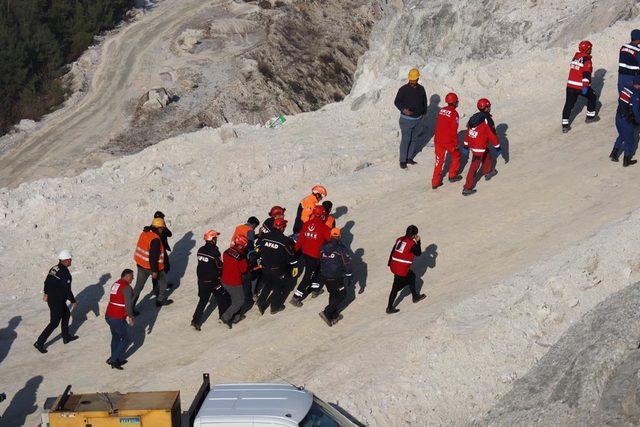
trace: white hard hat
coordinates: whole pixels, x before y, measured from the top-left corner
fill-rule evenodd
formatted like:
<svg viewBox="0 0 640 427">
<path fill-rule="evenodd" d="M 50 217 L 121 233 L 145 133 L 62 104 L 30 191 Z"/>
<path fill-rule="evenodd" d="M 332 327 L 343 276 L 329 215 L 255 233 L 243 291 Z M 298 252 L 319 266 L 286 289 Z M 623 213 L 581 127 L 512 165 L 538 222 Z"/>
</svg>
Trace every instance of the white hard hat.
<svg viewBox="0 0 640 427">
<path fill-rule="evenodd" d="M 71 255 L 70 251 L 66 250 L 62 250 L 59 254 L 58 259 L 61 260 L 67 260 L 72 259 L 72 255 Z"/>
</svg>

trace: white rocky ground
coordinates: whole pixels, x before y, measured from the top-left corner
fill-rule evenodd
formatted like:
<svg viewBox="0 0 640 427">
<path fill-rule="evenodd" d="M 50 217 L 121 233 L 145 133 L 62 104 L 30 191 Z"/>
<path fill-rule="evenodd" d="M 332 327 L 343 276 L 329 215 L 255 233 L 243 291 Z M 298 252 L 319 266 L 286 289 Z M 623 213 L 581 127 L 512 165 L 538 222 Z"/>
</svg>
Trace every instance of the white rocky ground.
<svg viewBox="0 0 640 427">
<path fill-rule="evenodd" d="M 433 155 L 428 147 L 417 159 L 420 165 L 403 172 L 397 168 L 397 125 L 392 100 L 399 83 L 400 66 L 376 72 L 370 55 L 363 63 L 355 96 L 314 113 L 290 117 L 283 128 L 271 131 L 238 124 L 181 136 L 74 177 L 43 180 L 0 191 L 0 287 L 0 325 L 10 325 L 1 333 L 0 378 L 11 401 L 2 405 L 8 425 L 34 424 L 44 397 L 60 393 L 69 382 L 78 391 L 181 389 L 184 406 L 194 394 L 202 372 L 210 372 L 214 382 L 284 379 L 307 386 L 370 425 L 483 424 L 487 413 L 547 352 L 568 328 L 603 299 L 637 280 L 640 224 L 640 202 L 634 197 L 638 171 L 607 161 L 614 134 L 617 47 L 640 22 L 638 18 L 606 28 L 611 22 L 593 27 L 594 57 L 602 100 L 601 122 L 585 126 L 580 115 L 570 135 L 559 134 L 567 64 L 576 43 L 554 47 L 545 44 L 503 59 L 466 61 L 447 71 L 440 65 L 425 79 L 428 93 L 442 96 L 452 87 L 462 96 L 461 111 L 469 115 L 479 95 L 493 99 L 495 120 L 503 140 L 508 140 L 508 162 L 498 161 L 499 175 L 490 182 L 479 182 L 477 195 L 463 199 L 460 184 L 448 184 L 434 192 L 428 187 Z M 358 254 L 360 283 L 366 278 L 366 288 L 344 312 L 345 320 L 329 330 L 318 317 L 326 296 L 275 316 L 260 317 L 255 312 L 231 331 L 219 326 L 212 315 L 199 334 L 188 327 L 196 299 L 194 251 L 207 227 L 223 230 L 223 243 L 235 225 L 253 213 L 263 218 L 271 204 L 283 203 L 292 213 L 299 199 L 318 181 L 326 185 L 334 204 L 349 209 L 338 220 L 353 251 Z M 158 313 L 147 303 L 136 329 L 136 349 L 123 373 L 106 369 L 108 331 L 103 319 L 107 278 L 132 265 L 132 250 L 139 231 L 157 208 L 167 212 L 174 235 L 173 280 L 181 285 L 172 295 L 176 302 Z M 40 298 L 42 277 L 62 246 L 74 251 L 74 288 L 80 300 L 79 341 L 66 346 L 56 342 L 45 357 L 30 347 L 48 318 Z M 410 222 L 419 225 L 427 250 L 416 266 L 429 299 L 417 306 L 404 299 L 396 316 L 383 314 L 390 283 L 386 260 L 390 243 Z M 549 16 L 558 2 L 530 3 L 530 16 Z M 396 54 L 379 34 L 371 55 Z M 410 63 L 404 54 L 398 54 L 398 63 Z M 355 171 L 365 161 L 374 165 Z"/>
</svg>

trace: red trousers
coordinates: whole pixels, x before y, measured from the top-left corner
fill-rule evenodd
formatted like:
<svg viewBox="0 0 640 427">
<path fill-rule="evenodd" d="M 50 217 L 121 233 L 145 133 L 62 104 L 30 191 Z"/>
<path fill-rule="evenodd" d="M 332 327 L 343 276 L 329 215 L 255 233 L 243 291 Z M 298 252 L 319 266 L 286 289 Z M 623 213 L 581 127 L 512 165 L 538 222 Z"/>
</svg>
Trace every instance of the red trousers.
<svg viewBox="0 0 640 427">
<path fill-rule="evenodd" d="M 481 165 L 482 165 L 482 176 L 487 175 L 492 169 L 492 159 L 489 153 L 488 148 L 484 153 L 480 154 L 473 154 L 471 162 L 468 171 L 465 184 L 463 189 L 470 190 L 475 187 L 475 177 Z"/>
<path fill-rule="evenodd" d="M 435 156 L 434 170 L 432 180 L 432 186 L 436 187 L 441 184 L 441 180 L 442 170 L 445 162 L 446 154 L 450 152 L 451 158 L 451 162 L 449 170 L 449 178 L 453 178 L 457 176 L 460 163 L 460 152 L 457 147 L 453 148 L 443 147 L 436 145 L 434 150 Z"/>
</svg>

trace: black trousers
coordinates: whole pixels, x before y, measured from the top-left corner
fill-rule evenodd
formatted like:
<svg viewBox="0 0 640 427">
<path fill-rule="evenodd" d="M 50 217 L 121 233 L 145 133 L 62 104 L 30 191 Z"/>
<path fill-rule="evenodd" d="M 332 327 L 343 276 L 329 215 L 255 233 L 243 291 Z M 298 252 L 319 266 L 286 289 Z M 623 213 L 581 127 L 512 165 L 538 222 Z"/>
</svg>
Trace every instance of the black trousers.
<svg viewBox="0 0 640 427">
<path fill-rule="evenodd" d="M 225 312 L 230 305 L 230 297 L 220 284 L 216 289 L 211 282 L 204 282 L 198 281 L 198 294 L 199 300 L 192 318 L 192 322 L 199 324 L 201 324 L 202 318 L 205 308 L 209 302 L 212 295 L 214 296 L 218 307 L 219 317 Z"/>
<path fill-rule="evenodd" d="M 325 278 L 322 282 L 326 285 L 329 296 L 329 300 L 328 304 L 325 308 L 324 311 L 325 316 L 330 320 L 335 320 L 339 314 L 339 308 L 346 296 L 347 292 L 343 278 Z"/>
<path fill-rule="evenodd" d="M 57 327 L 61 324 L 61 331 L 63 340 L 70 338 L 69 329 L 70 312 L 65 302 L 48 302 L 50 313 L 50 323 L 45 328 L 38 338 L 37 343 L 41 345 L 44 345 L 49 337 Z"/>
<path fill-rule="evenodd" d="M 319 290 L 320 285 L 319 276 L 320 260 L 303 254 L 305 269 L 304 275 L 294 294 L 296 298 L 302 300 L 306 298 L 311 291 L 312 286 Z"/>
<path fill-rule="evenodd" d="M 388 308 L 393 308 L 396 299 L 398 294 L 401 290 L 407 286 L 409 286 L 411 293 L 413 298 L 416 299 L 420 296 L 416 288 L 416 280 L 415 273 L 410 270 L 406 277 L 402 277 L 394 274 L 394 280 L 391 292 L 389 296 Z"/>
<path fill-rule="evenodd" d="M 577 101 L 579 96 L 583 96 L 580 90 L 572 88 L 566 87 L 566 99 L 562 115 L 562 125 L 568 125 L 572 109 L 573 109 Z M 595 116 L 596 109 L 597 95 L 590 86 L 586 96 L 587 100 L 587 116 L 591 117 Z"/>
<path fill-rule="evenodd" d="M 287 287 L 286 272 L 280 269 L 271 270 L 273 269 L 263 268 L 261 278 L 262 288 L 257 303 L 258 308 L 263 311 L 270 306 L 271 310 L 275 310 L 283 306 L 287 293 Z"/>
</svg>

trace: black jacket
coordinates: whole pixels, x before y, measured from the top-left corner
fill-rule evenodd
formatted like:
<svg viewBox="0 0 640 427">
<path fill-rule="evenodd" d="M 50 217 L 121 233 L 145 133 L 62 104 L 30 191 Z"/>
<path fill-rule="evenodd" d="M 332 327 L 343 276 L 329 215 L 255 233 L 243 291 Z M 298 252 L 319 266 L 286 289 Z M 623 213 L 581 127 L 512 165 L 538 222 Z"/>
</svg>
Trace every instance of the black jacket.
<svg viewBox="0 0 640 427">
<path fill-rule="evenodd" d="M 352 273 L 351 259 L 350 252 L 344 244 L 337 240 L 331 240 L 322 246 L 321 251 L 320 272 L 322 277 L 332 279 L 337 279 L 345 277 L 350 277 Z"/>
<path fill-rule="evenodd" d="M 216 245 L 212 242 L 208 242 L 198 250 L 197 255 L 198 262 L 197 269 L 197 277 L 199 282 L 204 282 L 218 284 L 220 280 L 222 265 L 221 255 Z"/>
<path fill-rule="evenodd" d="M 268 217 L 263 223 L 260 227 L 258 231 L 258 238 L 265 235 L 270 232 L 274 231 L 274 227 L 273 227 L 275 219 L 271 217 Z"/>
<path fill-rule="evenodd" d="M 76 300 L 71 289 L 72 277 L 67 267 L 61 263 L 60 263 L 50 269 L 44 283 L 44 294 L 46 294 L 48 299 L 48 303 L 53 304 L 65 304 L 67 300 L 75 304 Z"/>
<path fill-rule="evenodd" d="M 168 242 L 168 238 L 172 237 L 172 233 L 169 229 L 165 227 L 163 232 L 160 236 L 161 239 L 165 250 L 165 252 L 169 252 L 172 250 Z"/>
<path fill-rule="evenodd" d="M 490 113 L 479 111 L 472 116 L 469 120 L 467 124 L 467 129 L 476 127 L 486 120 L 490 128 L 495 135 L 496 133 L 495 124 Z"/>
<path fill-rule="evenodd" d="M 414 113 L 409 116 L 414 117 L 418 117 L 424 115 L 427 110 L 427 99 L 426 92 L 423 86 L 418 85 L 414 87 L 407 83 L 398 90 L 394 103 L 395 105 L 401 113 L 405 109 L 409 109 Z"/>
<path fill-rule="evenodd" d="M 262 236 L 257 243 L 258 252 L 260 257 L 260 264 L 265 269 L 278 271 L 282 272 L 294 267 L 297 265 L 297 258 L 294 251 L 294 244 L 291 239 L 278 230 L 275 230 Z"/>
</svg>

